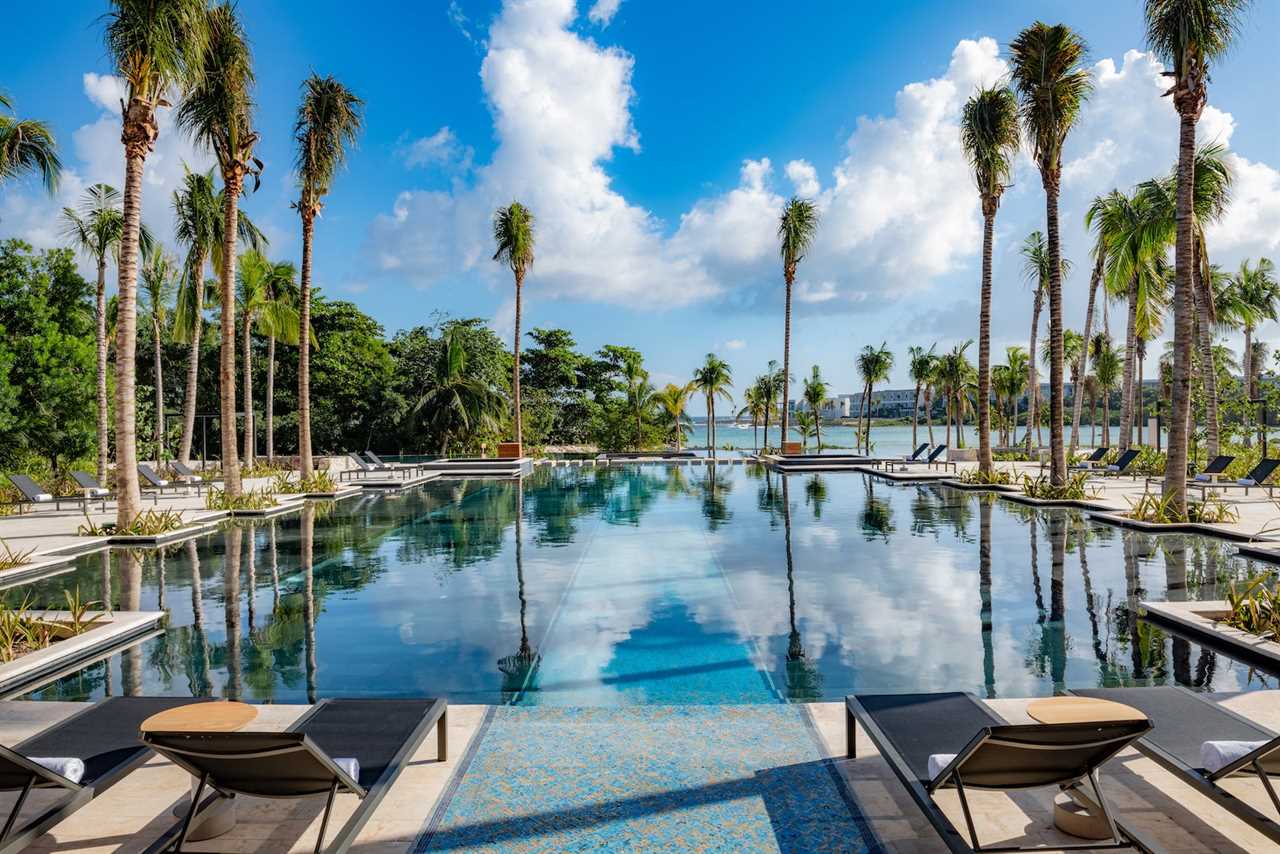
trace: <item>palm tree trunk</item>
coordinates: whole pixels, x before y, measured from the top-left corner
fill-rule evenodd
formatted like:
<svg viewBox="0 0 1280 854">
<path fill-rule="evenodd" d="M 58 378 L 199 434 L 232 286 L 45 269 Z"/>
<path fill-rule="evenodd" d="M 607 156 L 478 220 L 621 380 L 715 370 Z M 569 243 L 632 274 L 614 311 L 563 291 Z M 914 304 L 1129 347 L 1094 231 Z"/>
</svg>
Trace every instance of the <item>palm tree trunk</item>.
<svg viewBox="0 0 1280 854">
<path fill-rule="evenodd" d="M 314 211 L 302 210 L 303 236 L 300 281 L 300 333 L 298 363 L 298 446 L 300 476 L 305 478 L 313 473 L 310 421 L 310 335 L 312 251 L 314 234 Z"/>
<path fill-rule="evenodd" d="M 190 334 L 186 387 L 184 395 L 183 426 L 178 459 L 185 465 L 189 465 L 193 441 L 198 392 L 198 370 L 203 331 L 203 283 L 202 279 L 204 260 L 202 256 L 197 255 L 192 258 L 189 274 L 195 293 L 195 308 L 192 328 Z"/>
<path fill-rule="evenodd" d="M 1246 324 L 1243 329 L 1244 335 L 1244 352 L 1242 358 L 1243 379 L 1245 402 L 1245 412 L 1252 413 L 1252 405 L 1249 401 L 1254 397 L 1253 386 L 1252 331 L 1251 326 Z M 1252 435 L 1251 426 L 1246 421 L 1243 441 L 1244 447 L 1252 447 Z"/>
<path fill-rule="evenodd" d="M 1111 447 L 1110 442 L 1110 415 L 1109 411 L 1110 389 L 1104 389 L 1102 394 L 1103 402 L 1103 447 Z"/>
<path fill-rule="evenodd" d="M 979 501 L 979 587 L 981 636 L 984 654 L 983 660 L 984 680 L 987 699 L 994 699 L 996 695 L 993 635 L 992 580 L 992 554 L 991 531 L 992 503 L 987 501 Z"/>
<path fill-rule="evenodd" d="M 242 490 L 240 467 L 237 451 L 235 379 L 236 357 L 235 295 L 234 290 L 235 279 L 238 202 L 244 177 L 234 170 L 224 174 L 225 200 L 224 208 L 223 259 L 220 293 L 221 312 L 220 333 L 220 420 L 222 472 L 227 496 L 239 496 Z M 246 411 L 246 420 L 252 416 Z"/>
<path fill-rule="evenodd" d="M 244 447 L 242 457 L 243 467 L 254 467 L 256 429 L 254 421 L 252 377 L 252 343 L 251 339 L 252 317 L 247 311 L 243 319 L 243 348 L 242 363 L 244 422 Z"/>
<path fill-rule="evenodd" d="M 274 335 L 270 335 L 268 339 L 268 369 L 266 375 L 265 412 L 266 444 L 266 456 L 269 464 L 274 464 L 273 419 L 274 397 L 274 377 L 276 340 Z"/>
<path fill-rule="evenodd" d="M 1118 446 L 1121 451 L 1127 450 L 1132 440 L 1133 428 L 1133 394 L 1134 372 L 1136 357 L 1136 338 L 1137 304 L 1138 299 L 1137 278 L 1136 273 L 1130 280 L 1127 293 L 1127 318 L 1125 356 L 1121 400 L 1121 417 Z"/>
<path fill-rule="evenodd" d="M 1213 349 L 1212 320 L 1209 315 L 1210 309 L 1210 296 L 1207 291 L 1208 285 L 1200 274 L 1200 253 L 1196 243 L 1193 254 L 1193 267 L 1191 273 L 1193 283 L 1192 292 L 1196 314 L 1202 369 L 1201 373 L 1205 400 L 1206 459 L 1212 459 L 1219 454 L 1220 428 L 1216 366 Z"/>
<path fill-rule="evenodd" d="M 163 385 L 161 338 L 162 331 L 158 320 L 153 315 L 153 367 L 155 375 L 155 440 L 157 459 L 157 464 L 162 465 L 165 457 L 164 448 L 165 425 L 163 405 L 164 390 Z"/>
<path fill-rule="evenodd" d="M 225 698 L 237 701 L 242 695 L 240 596 L 240 569 L 242 534 L 240 527 L 231 526 L 226 530 L 224 542 L 224 618 L 226 633 L 226 652 L 227 684 L 225 688 Z"/>
<path fill-rule="evenodd" d="M 1078 446 L 1083 398 L 1080 382 L 1087 376 L 1088 354 L 1089 353 L 1096 294 L 1102 277 L 1104 255 L 1098 252 L 1091 278 L 1083 335 L 1084 344 L 1079 355 L 1075 373 L 1076 379 L 1073 395 L 1072 433 L 1069 456 L 1074 457 Z"/>
<path fill-rule="evenodd" d="M 521 346 L 522 294 L 523 272 L 517 271 L 515 275 L 515 307 L 513 353 L 513 399 L 516 443 L 521 445 L 521 452 L 523 455 L 522 434 L 521 389 L 520 381 L 521 365 L 520 360 Z M 637 435 L 637 446 L 639 442 L 639 435 Z"/>
<path fill-rule="evenodd" d="M 1036 344 L 1038 333 L 1038 327 L 1043 304 L 1044 290 L 1042 286 L 1037 285 L 1037 290 L 1033 302 L 1033 315 L 1029 341 L 1027 390 L 1028 400 L 1025 442 L 1029 453 L 1031 446 L 1031 432 L 1034 424 L 1038 432 L 1037 406 L 1038 400 L 1038 386 L 1036 366 Z"/>
<path fill-rule="evenodd" d="M 1168 451 L 1163 493 L 1178 516 L 1185 517 L 1188 438 L 1188 417 L 1190 409 L 1190 369 L 1192 338 L 1192 270 L 1193 184 L 1196 124 L 1201 105 L 1197 104 L 1177 104 L 1180 116 L 1178 175 L 1176 194 L 1176 222 L 1174 312 L 1173 337 L 1175 344 L 1172 370 L 1171 415 L 1169 426 Z"/>
<path fill-rule="evenodd" d="M 815 434 L 816 450 L 820 453 L 822 445 L 821 440 L 821 416 L 816 410 L 814 413 Z"/>
<path fill-rule="evenodd" d="M 108 364 L 108 351 L 105 286 L 106 258 L 104 253 L 98 258 L 97 269 L 96 310 L 96 345 L 97 367 L 96 382 L 97 404 L 97 481 L 106 484 L 110 449 L 109 444 L 109 431 L 110 419 L 107 376 Z"/>
<path fill-rule="evenodd" d="M 912 425 L 912 445 L 913 451 L 918 445 L 917 431 L 920 399 L 921 385 L 918 381 L 915 385 L 913 400 Z"/>
<path fill-rule="evenodd" d="M 930 445 L 934 445 L 934 439 L 932 417 L 932 396 L 927 385 L 924 390 L 925 406 L 925 412 L 927 424 L 927 429 Z"/>
<path fill-rule="evenodd" d="M 1143 388 L 1144 362 L 1143 350 L 1140 346 L 1138 351 L 1137 366 L 1137 374 L 1135 382 L 1135 397 L 1134 401 L 1135 415 L 1135 422 L 1137 429 L 1137 439 L 1135 443 L 1139 446 L 1143 445 L 1144 413 Z"/>
<path fill-rule="evenodd" d="M 764 447 L 768 449 L 768 434 L 770 410 L 772 406 L 771 402 L 766 401 L 766 406 L 765 406 L 763 423 L 764 431 Z"/>
<path fill-rule="evenodd" d="M 716 446 L 715 431 L 715 417 L 714 394 L 709 399 L 709 422 L 708 426 L 709 432 L 709 450 L 714 456 L 714 450 Z"/>
<path fill-rule="evenodd" d="M 1058 185 L 1055 178 L 1046 188 L 1047 239 L 1050 262 L 1049 290 L 1050 380 L 1050 449 L 1051 461 L 1050 474 L 1051 482 L 1056 485 L 1065 484 L 1067 473 L 1063 438 L 1064 392 L 1064 333 L 1062 303 L 1062 286 L 1060 241 L 1058 217 Z"/>
<path fill-rule="evenodd" d="M 784 357 L 783 361 L 781 430 L 780 449 L 785 447 L 790 420 L 789 415 L 789 398 L 791 318 L 792 290 L 794 275 L 794 270 L 787 270 L 785 277 L 784 339 Z"/>
<path fill-rule="evenodd" d="M 979 446 L 978 461 L 980 474 L 990 474 L 993 470 L 993 461 L 990 437 L 990 399 L 991 377 L 990 354 L 990 323 L 993 231 L 995 210 L 992 203 L 990 212 L 985 212 L 984 221 L 979 340 L 978 393 L 978 420 Z"/>
<path fill-rule="evenodd" d="M 150 122 L 136 122 L 131 114 L 146 109 L 139 102 L 131 101 L 126 114 L 124 133 L 126 156 L 122 219 L 123 223 L 118 266 L 118 296 L 116 326 L 115 402 L 117 525 L 128 527 L 140 513 L 141 502 L 137 468 L 136 400 L 135 394 L 137 282 L 144 159 L 152 137 Z"/>
</svg>

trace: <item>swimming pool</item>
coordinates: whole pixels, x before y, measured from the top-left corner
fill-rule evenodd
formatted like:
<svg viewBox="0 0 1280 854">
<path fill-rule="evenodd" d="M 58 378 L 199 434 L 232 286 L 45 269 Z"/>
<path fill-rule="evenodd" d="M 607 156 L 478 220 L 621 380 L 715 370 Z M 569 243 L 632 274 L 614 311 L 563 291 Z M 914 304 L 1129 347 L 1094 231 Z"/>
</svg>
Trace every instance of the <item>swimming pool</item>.
<svg viewBox="0 0 1280 854">
<path fill-rule="evenodd" d="M 56 605 L 67 588 L 122 609 L 165 609 L 170 615 L 164 634 L 30 693 L 38 699 L 86 699 L 120 693 L 226 696 L 265 702 L 301 702 L 327 696 L 443 695 L 456 703 L 615 705 L 655 703 L 755 703 L 838 698 L 855 691 L 973 690 L 983 697 L 1047 695 L 1062 687 L 1176 682 L 1217 691 L 1264 687 L 1248 668 L 1137 619 L 1139 599 L 1220 599 L 1227 580 L 1268 569 L 1235 556 L 1233 545 L 1200 536 L 1141 534 L 1091 522 L 1075 511 L 1042 511 L 936 485 L 892 484 L 856 473 L 781 475 L 757 466 L 636 467 L 538 469 L 523 481 L 438 481 L 402 495 L 365 495 L 256 525 L 241 523 L 159 553 L 118 551 L 80 558 L 73 571 L 6 592 L 10 600 Z"/>
</svg>

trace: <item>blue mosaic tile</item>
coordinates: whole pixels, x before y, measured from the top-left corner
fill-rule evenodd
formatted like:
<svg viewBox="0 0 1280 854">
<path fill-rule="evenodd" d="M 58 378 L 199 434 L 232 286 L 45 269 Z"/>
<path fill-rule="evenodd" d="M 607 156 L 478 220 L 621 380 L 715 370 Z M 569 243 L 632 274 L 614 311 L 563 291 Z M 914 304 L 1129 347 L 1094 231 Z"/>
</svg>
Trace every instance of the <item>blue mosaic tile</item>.
<svg viewBox="0 0 1280 854">
<path fill-rule="evenodd" d="M 496 707 L 490 710 L 448 790 L 415 844 L 415 852 L 442 851 L 508 852 L 692 850 L 710 852 L 881 852 L 881 848 L 831 763 L 822 757 L 807 713 L 797 705 L 701 706 L 628 707 Z"/>
</svg>

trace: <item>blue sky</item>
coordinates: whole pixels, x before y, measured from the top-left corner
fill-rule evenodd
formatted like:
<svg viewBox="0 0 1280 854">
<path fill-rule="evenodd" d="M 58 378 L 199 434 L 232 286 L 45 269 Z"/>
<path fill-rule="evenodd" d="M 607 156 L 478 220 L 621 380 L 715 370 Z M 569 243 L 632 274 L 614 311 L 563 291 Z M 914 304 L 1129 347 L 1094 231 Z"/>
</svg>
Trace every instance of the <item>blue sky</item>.
<svg viewBox="0 0 1280 854">
<path fill-rule="evenodd" d="M 337 1 L 244 0 L 239 6 L 256 53 L 264 184 L 243 206 L 271 235 L 273 256 L 297 260 L 298 223 L 291 211 L 291 126 L 301 80 L 312 70 L 336 75 L 367 100 L 367 131 L 328 201 L 317 238 L 317 282 L 330 297 L 352 299 L 392 330 L 430 321 L 433 312 L 486 317 L 505 335 L 510 331 L 510 279 L 488 259 L 487 218 L 496 204 L 518 197 L 531 205 L 540 225 L 539 253 L 527 292 L 525 325 L 564 326 L 589 350 L 613 342 L 639 347 L 657 381 L 683 380 L 708 350 L 725 355 L 743 384 L 781 353 L 781 276 L 770 232 L 780 201 L 795 191 L 814 197 L 823 209 L 823 232 L 800 271 L 792 370 L 799 376 L 816 361 L 840 391 L 854 391 L 853 356 L 865 344 L 887 341 L 904 362 L 908 344 L 950 344 L 975 335 L 980 214 L 955 141 L 955 113 L 975 86 L 1000 76 L 1002 47 L 1035 18 L 1069 23 L 1085 35 L 1100 83 L 1068 148 L 1063 204 L 1065 254 L 1078 263 L 1067 285 L 1067 325 L 1082 324 L 1088 243 L 1079 220 L 1091 196 L 1167 171 L 1174 155 L 1174 118 L 1151 58 L 1127 51 L 1142 51 L 1141 3 L 1016 2 L 812 3 L 669 4 L 626 0 L 471 0 L 369 3 L 363 16 Z M 28 5 L 9 11 L 29 40 L 0 56 L 0 88 L 12 94 L 20 113 L 50 120 L 73 170 L 61 198 L 51 200 L 27 185 L 0 194 L 0 234 L 53 244 L 56 209 L 89 182 L 122 180 L 114 85 L 101 43 L 101 3 L 60 0 L 58 16 Z M 1238 170 L 1237 205 L 1213 237 L 1216 258 L 1231 267 L 1245 257 L 1280 253 L 1280 117 L 1274 107 L 1280 4 L 1259 1 L 1248 18 L 1238 47 L 1214 74 L 1202 135 L 1228 142 Z M 1030 298 L 1021 280 L 1016 244 L 1044 218 L 1038 177 L 1024 160 L 997 220 L 995 346 L 1027 340 Z M 208 159 L 165 126 L 149 167 L 146 212 L 160 233 L 181 162 Z"/>
</svg>

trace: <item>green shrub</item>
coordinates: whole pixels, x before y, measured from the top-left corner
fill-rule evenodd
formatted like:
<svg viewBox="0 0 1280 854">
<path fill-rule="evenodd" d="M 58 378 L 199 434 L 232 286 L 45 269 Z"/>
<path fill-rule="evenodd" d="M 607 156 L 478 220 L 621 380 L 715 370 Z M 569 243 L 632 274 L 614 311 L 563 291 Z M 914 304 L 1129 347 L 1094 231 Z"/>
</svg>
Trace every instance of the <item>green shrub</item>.
<svg viewBox="0 0 1280 854">
<path fill-rule="evenodd" d="M 186 525 L 181 511 L 165 510 L 149 510 L 137 515 L 129 525 L 122 527 L 114 523 L 95 524 L 85 512 L 85 524 L 78 527 L 77 534 L 83 536 L 156 536 L 180 530 Z"/>
<path fill-rule="evenodd" d="M 1269 639 L 1280 637 L 1280 583 L 1273 588 L 1263 586 L 1268 579 L 1264 576 L 1258 576 L 1245 581 L 1240 587 L 1236 581 L 1230 582 L 1227 593 L 1229 612 L 1223 623 L 1234 628 Z"/>
<path fill-rule="evenodd" d="M 1151 523 L 1172 524 L 1188 522 L 1211 524 L 1238 521 L 1237 511 L 1212 492 L 1202 502 L 1187 502 L 1185 515 L 1178 514 L 1175 509 L 1172 495 L 1167 497 L 1160 494 L 1147 492 L 1136 501 L 1130 501 L 1130 510 L 1124 514 L 1128 518 Z"/>
<path fill-rule="evenodd" d="M 210 489 L 206 495 L 206 508 L 210 510 L 233 511 L 252 510 L 264 510 L 278 506 L 278 502 L 269 489 L 246 491 L 237 496 L 231 496 L 224 490 Z"/>
<path fill-rule="evenodd" d="M 1088 472 L 1079 472 L 1069 476 L 1067 482 L 1060 486 L 1053 485 L 1048 476 L 1043 475 L 1033 478 L 1029 475 L 1022 475 L 1022 491 L 1029 497 L 1041 500 L 1053 500 L 1062 501 L 1067 500 L 1080 501 L 1096 497 L 1096 492 L 1088 488 Z"/>
<path fill-rule="evenodd" d="M 985 473 L 977 469 L 963 471 L 959 473 L 958 479 L 961 483 L 976 485 L 1013 485 L 1013 473 L 1007 470 L 993 469 L 990 473 Z"/>
</svg>

